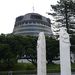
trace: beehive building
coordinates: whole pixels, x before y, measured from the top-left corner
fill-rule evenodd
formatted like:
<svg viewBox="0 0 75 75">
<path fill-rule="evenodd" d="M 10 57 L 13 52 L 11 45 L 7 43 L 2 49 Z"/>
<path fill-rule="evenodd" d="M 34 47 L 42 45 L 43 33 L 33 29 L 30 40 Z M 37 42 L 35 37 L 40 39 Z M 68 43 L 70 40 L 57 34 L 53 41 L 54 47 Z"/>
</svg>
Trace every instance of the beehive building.
<svg viewBox="0 0 75 75">
<path fill-rule="evenodd" d="M 43 16 L 37 13 L 29 13 L 23 16 L 20 16 L 16 18 L 15 25 L 13 30 L 13 34 L 20 35 L 25 35 L 34 36 L 38 36 L 39 32 L 44 32 L 46 36 L 52 36 L 51 24 L 50 19 Z"/>
</svg>

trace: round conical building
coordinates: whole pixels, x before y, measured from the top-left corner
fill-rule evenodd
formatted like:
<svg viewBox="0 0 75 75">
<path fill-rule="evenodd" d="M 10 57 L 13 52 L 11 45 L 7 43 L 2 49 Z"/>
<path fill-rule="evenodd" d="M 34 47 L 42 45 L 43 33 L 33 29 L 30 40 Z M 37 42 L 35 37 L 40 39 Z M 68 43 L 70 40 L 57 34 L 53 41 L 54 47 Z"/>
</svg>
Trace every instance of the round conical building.
<svg viewBox="0 0 75 75">
<path fill-rule="evenodd" d="M 46 36 L 52 36 L 51 24 L 50 19 L 43 16 L 39 14 L 35 13 L 29 13 L 23 16 L 20 16 L 16 18 L 15 25 L 13 30 L 13 34 L 20 35 L 24 35 L 35 36 L 39 36 L 37 35 L 41 32 L 44 32 Z"/>
</svg>

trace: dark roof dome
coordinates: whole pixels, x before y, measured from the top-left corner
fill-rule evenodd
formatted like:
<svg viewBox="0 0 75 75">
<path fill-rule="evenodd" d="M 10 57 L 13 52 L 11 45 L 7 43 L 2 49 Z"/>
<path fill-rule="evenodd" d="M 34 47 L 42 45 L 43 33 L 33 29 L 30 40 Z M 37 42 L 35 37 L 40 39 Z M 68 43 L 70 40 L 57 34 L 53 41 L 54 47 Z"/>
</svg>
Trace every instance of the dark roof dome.
<svg viewBox="0 0 75 75">
<path fill-rule="evenodd" d="M 39 21 L 37 20 L 43 21 L 50 24 L 50 19 L 43 16 L 37 13 L 29 13 L 23 16 L 20 16 L 16 18 L 16 22 L 18 22 L 28 20 L 35 20 Z"/>
</svg>

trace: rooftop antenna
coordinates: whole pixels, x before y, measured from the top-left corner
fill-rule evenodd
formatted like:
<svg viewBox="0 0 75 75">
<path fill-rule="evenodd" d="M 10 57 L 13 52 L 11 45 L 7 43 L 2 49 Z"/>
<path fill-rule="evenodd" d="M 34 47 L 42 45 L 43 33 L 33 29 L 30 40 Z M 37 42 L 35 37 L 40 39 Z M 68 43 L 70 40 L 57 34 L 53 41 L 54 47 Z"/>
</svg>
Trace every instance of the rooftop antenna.
<svg viewBox="0 0 75 75">
<path fill-rule="evenodd" d="M 35 10 L 34 8 L 34 3 L 32 8 L 33 10 L 33 14 Z"/>
</svg>

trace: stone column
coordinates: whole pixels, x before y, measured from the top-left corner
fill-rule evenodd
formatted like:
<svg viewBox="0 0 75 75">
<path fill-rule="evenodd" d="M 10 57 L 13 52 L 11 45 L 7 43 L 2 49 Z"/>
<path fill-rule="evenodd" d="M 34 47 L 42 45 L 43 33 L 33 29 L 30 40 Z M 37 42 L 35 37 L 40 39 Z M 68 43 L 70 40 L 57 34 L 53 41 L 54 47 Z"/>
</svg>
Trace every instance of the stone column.
<svg viewBox="0 0 75 75">
<path fill-rule="evenodd" d="M 71 75 L 71 68 L 70 55 L 70 42 L 69 35 L 63 27 L 60 29 L 60 63 L 61 75 Z"/>
<path fill-rule="evenodd" d="M 45 37 L 44 32 L 40 32 L 39 35 L 37 43 L 37 75 L 46 75 L 46 48 Z"/>
</svg>

